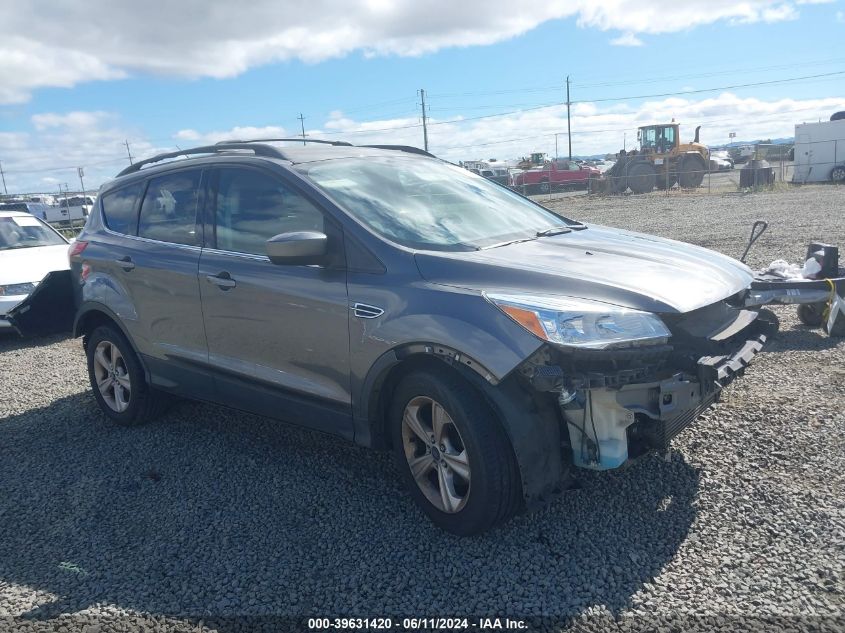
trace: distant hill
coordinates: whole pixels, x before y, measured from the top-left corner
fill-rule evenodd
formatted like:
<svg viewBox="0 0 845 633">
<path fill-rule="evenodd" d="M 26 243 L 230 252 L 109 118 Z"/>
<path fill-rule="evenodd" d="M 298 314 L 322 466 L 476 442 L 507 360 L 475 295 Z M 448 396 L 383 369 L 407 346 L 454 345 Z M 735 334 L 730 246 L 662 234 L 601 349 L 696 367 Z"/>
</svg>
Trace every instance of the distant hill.
<svg viewBox="0 0 845 633">
<path fill-rule="evenodd" d="M 754 145 L 765 141 L 761 139 L 750 141 L 738 141 L 718 146 L 728 148 L 749 145 Z M 794 144 L 794 137 L 783 137 L 785 138 L 765 139 L 766 143 L 778 145 L 783 144 Z"/>
</svg>

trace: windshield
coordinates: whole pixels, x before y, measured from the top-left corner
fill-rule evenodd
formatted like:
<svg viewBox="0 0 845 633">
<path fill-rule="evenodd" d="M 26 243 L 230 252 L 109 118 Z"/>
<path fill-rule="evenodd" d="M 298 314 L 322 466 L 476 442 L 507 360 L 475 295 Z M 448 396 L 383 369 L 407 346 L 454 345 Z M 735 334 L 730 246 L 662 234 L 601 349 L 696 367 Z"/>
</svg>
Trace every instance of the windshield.
<svg viewBox="0 0 845 633">
<path fill-rule="evenodd" d="M 576 223 L 549 212 L 503 187 L 458 167 L 443 162 L 402 157 L 336 159 L 298 165 L 297 169 L 325 192 L 357 219 L 379 235 L 407 247 L 432 250 L 473 250 L 515 239 L 536 237 L 537 233 L 559 226 Z"/>
<path fill-rule="evenodd" d="M 38 218 L 31 216 L 13 216 L 11 217 L 0 217 L 0 250 L 59 245 L 67 243 L 63 238 L 41 222 Z"/>
</svg>

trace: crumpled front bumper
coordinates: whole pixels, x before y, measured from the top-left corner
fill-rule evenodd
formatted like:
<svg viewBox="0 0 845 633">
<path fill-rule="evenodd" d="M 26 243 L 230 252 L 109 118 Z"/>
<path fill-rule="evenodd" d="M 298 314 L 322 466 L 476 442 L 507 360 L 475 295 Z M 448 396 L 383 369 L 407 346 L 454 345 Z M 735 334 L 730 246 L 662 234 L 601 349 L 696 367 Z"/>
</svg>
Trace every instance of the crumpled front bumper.
<svg viewBox="0 0 845 633">
<path fill-rule="evenodd" d="M 561 406 L 566 423 L 573 462 L 578 467 L 596 470 L 614 469 L 653 450 L 665 450 L 672 439 L 688 427 L 719 399 L 722 390 L 743 373 L 776 331 L 776 324 L 760 317 L 731 341 L 728 352 L 699 357 L 693 367 L 675 368 L 669 360 L 660 377 L 649 381 L 635 382 L 612 388 L 591 389 Z"/>
<path fill-rule="evenodd" d="M 670 440 L 689 426 L 718 400 L 721 394 L 721 390 L 743 374 L 746 368 L 763 348 L 771 335 L 760 333 L 746 341 L 735 353 L 727 355 L 702 357 L 698 362 L 700 396 L 697 402 L 688 402 L 688 406 L 679 411 L 659 416 L 650 429 L 648 448 L 661 450 L 667 448 Z M 677 398 L 676 390 L 661 389 L 660 398 L 662 404 L 668 393 L 672 399 Z"/>
</svg>

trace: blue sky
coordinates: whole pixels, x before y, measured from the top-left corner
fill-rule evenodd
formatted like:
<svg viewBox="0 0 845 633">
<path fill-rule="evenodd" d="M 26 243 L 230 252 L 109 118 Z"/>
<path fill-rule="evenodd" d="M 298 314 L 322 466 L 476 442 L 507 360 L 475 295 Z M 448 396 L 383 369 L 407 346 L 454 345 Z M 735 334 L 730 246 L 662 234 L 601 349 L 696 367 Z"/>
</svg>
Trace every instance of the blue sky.
<svg viewBox="0 0 845 633">
<path fill-rule="evenodd" d="M 677 117 L 691 137 L 694 125 L 703 124 L 702 140 L 714 144 L 726 142 L 729 129 L 742 138 L 789 136 L 796 122 L 824 117 L 845 106 L 845 74 L 800 81 L 666 97 L 628 98 L 845 72 L 845 7 L 841 1 L 676 2 L 615 0 L 605 9 L 552 2 L 546 16 L 535 16 L 536 3 L 466 2 L 471 7 L 450 13 L 449 3 L 431 3 L 433 16 L 388 0 L 340 3 L 326 0 L 313 17 L 277 1 L 252 16 L 225 15 L 231 5 L 211 3 L 218 15 L 185 34 L 178 14 L 168 22 L 154 10 L 135 15 L 103 11 L 101 24 L 92 25 L 90 15 L 64 14 L 61 41 L 43 23 L 56 9 L 39 1 L 4 27 L 16 45 L 14 60 L 0 53 L 0 158 L 13 190 L 45 190 L 73 179 L 68 167 L 84 165 L 93 185 L 117 171 L 125 157 L 124 138 L 136 155 L 242 134 L 298 134 L 300 111 L 310 136 L 373 142 L 422 143 L 417 90 L 424 87 L 433 124 L 429 132 L 432 151 L 450 158 L 510 157 L 554 149 L 554 132 L 565 132 L 564 77 L 572 76 L 574 151 L 582 154 L 619 150 L 626 130 L 631 142 L 637 125 Z M 299 23 L 290 27 L 285 12 L 296 12 Z M 79 32 L 79 46 L 67 35 Z M 221 47 L 207 32 L 226 41 Z"/>
</svg>

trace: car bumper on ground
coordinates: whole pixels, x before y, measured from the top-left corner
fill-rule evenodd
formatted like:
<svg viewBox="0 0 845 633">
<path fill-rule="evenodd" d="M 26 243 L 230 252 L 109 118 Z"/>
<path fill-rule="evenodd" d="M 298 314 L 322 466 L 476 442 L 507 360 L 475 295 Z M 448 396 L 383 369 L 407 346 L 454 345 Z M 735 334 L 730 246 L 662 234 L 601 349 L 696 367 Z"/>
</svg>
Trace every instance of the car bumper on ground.
<svg viewBox="0 0 845 633">
<path fill-rule="evenodd" d="M 0 330 L 9 329 L 13 327 L 7 316 L 12 309 L 26 299 L 28 295 L 25 294 L 21 295 L 8 295 L 0 296 Z"/>
<path fill-rule="evenodd" d="M 30 294 L 16 297 L 8 297 L 8 306 L 0 301 L 0 327 L 11 327 L 23 336 L 37 336 L 71 331 L 75 309 L 73 300 L 70 270 L 61 270 L 49 273 L 35 288 Z"/>
</svg>

